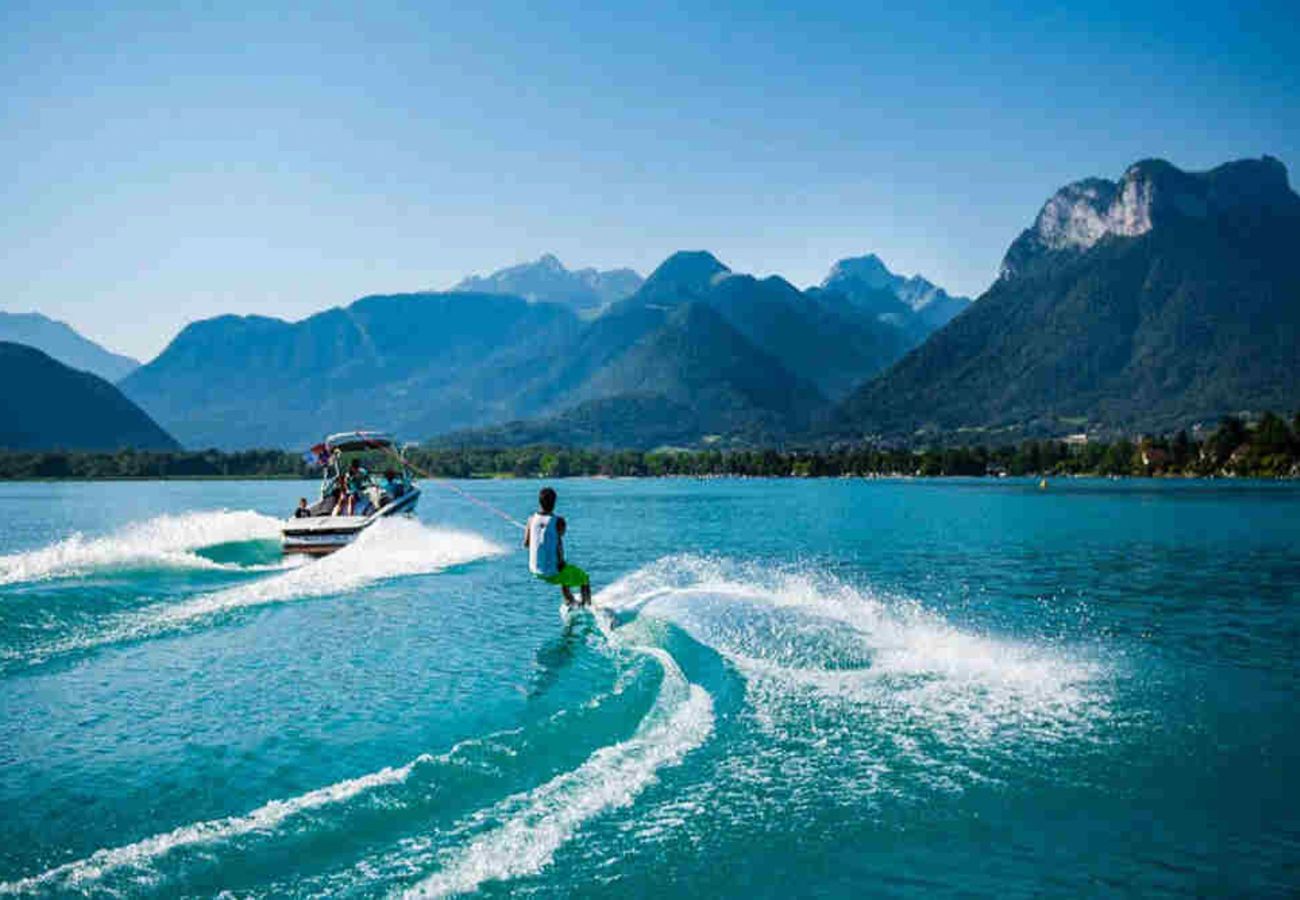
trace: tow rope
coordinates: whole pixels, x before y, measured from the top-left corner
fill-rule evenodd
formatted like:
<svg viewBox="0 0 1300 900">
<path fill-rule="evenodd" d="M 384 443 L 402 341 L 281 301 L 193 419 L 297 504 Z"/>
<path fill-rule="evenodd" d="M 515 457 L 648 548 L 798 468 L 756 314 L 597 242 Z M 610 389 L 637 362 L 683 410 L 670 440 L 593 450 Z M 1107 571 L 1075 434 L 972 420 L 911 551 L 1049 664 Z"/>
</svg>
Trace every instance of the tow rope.
<svg viewBox="0 0 1300 900">
<path fill-rule="evenodd" d="M 400 462 L 403 466 L 416 472 L 427 480 L 455 493 L 464 499 L 490 512 L 523 531 L 526 527 L 524 524 L 496 506 L 469 493 L 458 486 L 435 476 L 408 461 L 389 445 L 381 445 L 382 448 Z"/>
</svg>

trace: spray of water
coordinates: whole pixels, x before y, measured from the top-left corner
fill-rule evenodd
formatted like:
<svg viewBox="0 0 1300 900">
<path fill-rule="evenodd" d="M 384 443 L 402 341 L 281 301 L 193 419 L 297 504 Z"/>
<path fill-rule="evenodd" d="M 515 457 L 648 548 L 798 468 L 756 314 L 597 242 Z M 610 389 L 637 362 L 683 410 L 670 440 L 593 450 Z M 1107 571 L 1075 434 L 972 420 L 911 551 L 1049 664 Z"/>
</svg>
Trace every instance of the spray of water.
<svg viewBox="0 0 1300 900">
<path fill-rule="evenodd" d="M 319 561 L 295 566 L 269 576 L 183 600 L 142 609 L 118 616 L 86 633 L 77 634 L 24 652 L 25 661 L 32 663 L 106 646 L 171 634 L 219 620 L 222 615 L 247 608 L 341 594 L 384 579 L 431 573 L 503 552 L 499 546 L 476 534 L 432 528 L 410 519 L 381 520 L 366 530 L 353 544 Z"/>
<path fill-rule="evenodd" d="M 227 511 L 223 510 L 159 516 L 142 522 L 130 524 L 109 535 L 91 538 L 76 533 L 54 544 L 35 550 L 0 556 L 0 585 L 77 576 L 104 569 L 145 568 L 185 568 L 208 569 L 237 568 L 218 563 L 197 554 L 196 550 L 229 542 L 278 539 L 280 523 L 276 519 L 251 511 Z"/>
</svg>

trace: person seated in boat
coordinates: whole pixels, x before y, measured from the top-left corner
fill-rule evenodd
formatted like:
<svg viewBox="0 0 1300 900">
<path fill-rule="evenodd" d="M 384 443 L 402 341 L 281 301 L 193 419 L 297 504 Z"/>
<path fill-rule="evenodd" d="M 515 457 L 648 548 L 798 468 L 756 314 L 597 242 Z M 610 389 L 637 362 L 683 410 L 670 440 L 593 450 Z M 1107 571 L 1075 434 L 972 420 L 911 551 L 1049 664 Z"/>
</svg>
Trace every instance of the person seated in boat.
<svg viewBox="0 0 1300 900">
<path fill-rule="evenodd" d="M 581 589 L 581 605 L 589 606 L 591 602 L 591 589 L 588 574 L 565 559 L 563 540 L 567 527 L 565 519 L 554 514 L 557 497 L 556 490 L 545 486 L 539 493 L 539 511 L 530 516 L 525 526 L 523 544 L 530 551 L 529 560 L 530 571 L 539 579 L 560 587 L 566 606 L 578 605 L 570 588 L 577 587 Z"/>
<path fill-rule="evenodd" d="M 302 518 L 311 517 L 312 514 L 306 498 L 304 497 L 300 499 L 298 506 L 294 512 L 294 518 Z"/>
<path fill-rule="evenodd" d="M 369 485 L 370 481 L 369 472 L 361 465 L 360 460 L 354 458 L 349 465 L 347 472 L 350 483 L 354 489 L 359 490 Z"/>
<path fill-rule="evenodd" d="M 345 470 L 338 475 L 338 498 L 333 508 L 332 515 L 354 515 L 359 500 L 363 495 L 365 485 L 368 480 L 368 473 L 355 458 Z"/>
<path fill-rule="evenodd" d="M 360 516 L 367 516 L 374 512 L 376 508 L 375 501 L 379 492 L 375 486 L 371 485 L 364 488 L 358 493 L 354 495 L 353 514 Z"/>
<path fill-rule="evenodd" d="M 382 492 L 381 501 L 381 506 L 404 495 L 406 488 L 406 482 L 391 468 L 387 468 L 384 473 L 381 485 Z"/>
</svg>

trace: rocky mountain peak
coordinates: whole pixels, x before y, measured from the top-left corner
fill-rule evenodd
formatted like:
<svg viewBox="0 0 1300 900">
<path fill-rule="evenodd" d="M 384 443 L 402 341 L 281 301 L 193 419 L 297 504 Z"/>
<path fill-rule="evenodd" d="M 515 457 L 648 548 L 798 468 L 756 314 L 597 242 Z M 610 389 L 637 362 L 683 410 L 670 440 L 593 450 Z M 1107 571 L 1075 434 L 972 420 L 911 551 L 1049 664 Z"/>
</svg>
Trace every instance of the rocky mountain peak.
<svg viewBox="0 0 1300 900">
<path fill-rule="evenodd" d="M 581 313 L 593 313 L 608 304 L 631 294 L 641 285 L 641 278 L 635 271 L 626 268 L 604 271 L 592 268 L 570 271 L 554 254 L 546 253 L 534 261 L 522 263 L 498 270 L 487 276 L 469 276 L 454 286 L 453 291 L 519 296 L 531 302 L 549 302 L 567 306 Z"/>
<path fill-rule="evenodd" d="M 1048 253 L 1086 251 L 1107 236 L 1138 237 L 1175 218 L 1205 218 L 1244 208 L 1272 208 L 1297 205 L 1300 201 L 1290 189 L 1285 167 L 1278 159 L 1267 157 L 1230 162 L 1205 172 L 1188 173 L 1161 159 L 1146 159 L 1130 165 L 1118 182 L 1097 178 L 1085 179 L 1062 187 L 1043 205 L 1032 227 L 1021 234 L 1004 258 L 1000 277 L 1014 277 L 1036 259 Z"/>
<path fill-rule="evenodd" d="M 873 289 L 892 288 L 902 279 L 889 270 L 885 264 L 875 253 L 860 257 L 841 259 L 834 264 L 827 277 L 822 283 L 823 288 L 831 289 L 838 284 L 853 281 Z"/>
<path fill-rule="evenodd" d="M 882 321 L 909 329 L 921 337 L 948 322 L 970 304 L 969 298 L 952 296 L 919 274 L 907 278 L 892 272 L 878 255 L 872 253 L 861 257 L 848 258 L 837 261 L 821 284 L 821 290 L 842 295 L 860 309 L 874 314 Z"/>
<path fill-rule="evenodd" d="M 677 251 L 657 267 L 645 282 L 645 289 L 653 291 L 680 290 L 699 292 L 708 288 L 717 276 L 729 274 L 731 270 L 707 251 Z"/>
</svg>

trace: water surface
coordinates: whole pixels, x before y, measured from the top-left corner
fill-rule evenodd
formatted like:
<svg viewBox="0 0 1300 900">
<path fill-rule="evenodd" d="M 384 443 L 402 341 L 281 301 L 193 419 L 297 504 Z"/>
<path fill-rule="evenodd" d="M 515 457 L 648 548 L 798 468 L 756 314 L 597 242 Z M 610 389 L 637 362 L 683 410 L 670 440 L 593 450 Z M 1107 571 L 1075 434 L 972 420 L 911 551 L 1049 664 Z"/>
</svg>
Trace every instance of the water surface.
<svg viewBox="0 0 1300 900">
<path fill-rule="evenodd" d="M 417 520 L 382 523 L 354 547 L 314 563 L 280 558 L 276 523 L 307 486 L 289 482 L 43 483 L 0 485 L 0 681 L 0 892 L 41 894 L 440 895 L 449 893 L 715 896 L 1152 893 L 1290 894 L 1300 885 L 1300 489 L 1290 484 L 1167 482 L 882 481 L 560 481 L 571 558 L 594 575 L 601 615 L 561 622 L 555 590 L 530 579 L 511 527 L 430 484 Z M 538 482 L 469 482 L 463 486 L 520 518 L 531 509 Z"/>
</svg>

